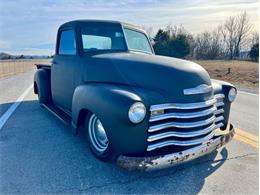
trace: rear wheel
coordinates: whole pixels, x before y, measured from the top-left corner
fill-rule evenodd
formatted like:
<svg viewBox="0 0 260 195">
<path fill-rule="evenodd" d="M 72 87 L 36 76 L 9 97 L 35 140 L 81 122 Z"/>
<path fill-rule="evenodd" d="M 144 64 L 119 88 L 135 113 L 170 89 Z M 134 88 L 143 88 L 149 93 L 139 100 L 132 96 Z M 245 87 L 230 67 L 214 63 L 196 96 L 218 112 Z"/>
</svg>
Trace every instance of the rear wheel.
<svg viewBox="0 0 260 195">
<path fill-rule="evenodd" d="M 45 89 L 44 86 L 39 85 L 41 84 L 37 85 L 35 83 L 35 88 L 37 93 L 39 102 L 42 107 L 42 104 L 44 104 L 48 102 L 50 98 L 49 99 L 49 94 L 50 92 Z"/>
<path fill-rule="evenodd" d="M 85 127 L 88 143 L 91 150 L 94 155 L 99 159 L 103 161 L 113 161 L 116 157 L 111 147 L 111 145 L 107 136 L 106 131 L 102 124 L 102 123 L 95 114 L 91 114 L 91 116 L 85 120 Z"/>
<path fill-rule="evenodd" d="M 42 96 L 40 91 L 37 86 L 36 84 L 35 88 L 36 87 L 38 99 L 40 106 L 43 107 L 43 105 L 45 102 L 44 103 L 44 98 Z"/>
</svg>

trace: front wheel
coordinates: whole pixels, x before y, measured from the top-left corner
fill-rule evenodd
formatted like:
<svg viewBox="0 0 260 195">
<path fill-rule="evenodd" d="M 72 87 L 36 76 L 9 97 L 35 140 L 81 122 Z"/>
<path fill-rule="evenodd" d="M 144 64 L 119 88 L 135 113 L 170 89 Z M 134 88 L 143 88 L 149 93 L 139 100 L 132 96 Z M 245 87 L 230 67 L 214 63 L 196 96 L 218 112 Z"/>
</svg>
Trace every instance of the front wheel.
<svg viewBox="0 0 260 195">
<path fill-rule="evenodd" d="M 95 114 L 91 114 L 89 118 L 86 118 L 85 123 L 85 127 L 88 143 L 92 153 L 99 159 L 103 161 L 111 161 L 115 160 L 116 156 L 113 151 L 109 142 L 109 140 L 107 136 L 106 131 L 101 122 Z"/>
</svg>

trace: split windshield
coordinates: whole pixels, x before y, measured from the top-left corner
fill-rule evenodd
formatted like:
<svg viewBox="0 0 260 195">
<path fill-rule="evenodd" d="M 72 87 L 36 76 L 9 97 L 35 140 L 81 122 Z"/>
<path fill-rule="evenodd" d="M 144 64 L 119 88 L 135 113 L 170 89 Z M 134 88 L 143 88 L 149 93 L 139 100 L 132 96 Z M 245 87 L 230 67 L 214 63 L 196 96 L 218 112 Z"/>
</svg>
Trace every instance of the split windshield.
<svg viewBox="0 0 260 195">
<path fill-rule="evenodd" d="M 146 35 L 138 31 L 126 28 L 122 29 L 120 26 L 103 25 L 101 26 L 91 26 L 82 29 L 81 38 L 82 36 L 82 43 L 84 52 L 105 51 L 124 51 L 131 50 L 143 52 L 148 53 L 152 53 L 151 47 L 148 40 Z"/>
<path fill-rule="evenodd" d="M 147 36 L 144 33 L 130 29 L 126 28 L 124 28 L 124 31 L 128 47 L 129 50 L 131 50 L 143 52 L 148 53 L 152 53 L 151 47 L 148 40 Z"/>
</svg>

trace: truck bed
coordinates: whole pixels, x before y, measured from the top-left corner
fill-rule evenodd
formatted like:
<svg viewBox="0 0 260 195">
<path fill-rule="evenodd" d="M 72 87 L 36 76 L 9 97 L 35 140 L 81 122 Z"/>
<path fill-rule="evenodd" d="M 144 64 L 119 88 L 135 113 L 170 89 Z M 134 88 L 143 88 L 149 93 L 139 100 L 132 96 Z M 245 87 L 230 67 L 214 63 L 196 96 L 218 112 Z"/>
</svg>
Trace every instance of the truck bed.
<svg viewBox="0 0 260 195">
<path fill-rule="evenodd" d="M 39 69 L 51 69 L 51 64 L 35 64 L 38 70 Z"/>
</svg>

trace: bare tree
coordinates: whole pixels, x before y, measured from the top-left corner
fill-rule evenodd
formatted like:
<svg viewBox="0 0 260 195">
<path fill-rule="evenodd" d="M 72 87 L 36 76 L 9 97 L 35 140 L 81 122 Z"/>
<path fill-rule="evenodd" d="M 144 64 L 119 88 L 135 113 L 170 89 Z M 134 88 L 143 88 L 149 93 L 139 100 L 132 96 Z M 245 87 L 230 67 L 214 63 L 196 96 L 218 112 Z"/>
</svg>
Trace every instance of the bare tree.
<svg viewBox="0 0 260 195">
<path fill-rule="evenodd" d="M 252 31 L 251 33 L 251 31 L 246 35 L 244 39 L 243 44 L 241 44 L 240 48 L 244 50 L 245 51 L 249 51 L 253 45 L 259 43 L 259 32 L 255 30 L 256 31 Z"/>
<path fill-rule="evenodd" d="M 210 46 L 208 54 L 210 59 L 214 59 L 221 56 L 222 54 L 223 49 L 221 48 L 223 48 L 223 44 L 221 38 L 221 33 L 220 28 L 218 28 L 216 29 L 211 32 L 210 41 Z"/>
<path fill-rule="evenodd" d="M 186 57 L 191 58 L 195 57 L 195 53 L 196 49 L 195 51 L 196 47 L 196 40 L 192 34 L 188 34 L 187 37 L 187 38 L 189 45 L 190 49 L 190 53 L 189 56 Z"/>
<path fill-rule="evenodd" d="M 236 19 L 236 24 L 237 30 L 236 28 L 235 49 L 235 57 L 239 57 L 241 45 L 242 47 L 244 43 L 245 45 L 246 40 L 246 37 L 251 28 L 251 25 L 249 23 L 249 18 L 245 10 L 244 12 L 237 16 Z"/>
<path fill-rule="evenodd" d="M 236 16 L 233 16 L 229 17 L 221 27 L 221 31 L 223 38 L 224 41 L 226 45 L 227 51 L 228 54 L 230 59 L 233 59 L 235 57 L 239 57 L 241 47 L 245 45 L 247 40 L 246 37 L 248 34 L 251 28 L 251 26 L 249 22 L 249 18 L 246 12 L 244 12 Z"/>
<path fill-rule="evenodd" d="M 173 26 L 170 24 L 168 24 L 165 29 L 165 30 L 171 38 L 175 38 L 179 35 L 181 34 L 183 35 L 190 36 L 189 32 L 181 25 L 177 26 L 178 25 L 173 25 Z"/>
<path fill-rule="evenodd" d="M 237 28 L 236 19 L 233 15 L 232 17 L 230 17 L 225 21 L 224 25 L 220 27 L 220 30 L 223 36 L 223 39 L 225 43 L 227 48 L 227 52 L 229 56 L 230 59 L 233 59 L 234 55 L 234 51 L 236 40 L 236 30 Z"/>
<path fill-rule="evenodd" d="M 255 44 L 259 43 L 259 32 L 257 31 L 255 31 L 251 33 L 250 47 Z"/>
<path fill-rule="evenodd" d="M 222 46 L 220 32 L 219 28 L 211 32 L 205 32 L 198 35 L 197 35 L 196 39 L 195 50 L 195 55 L 197 59 L 214 59 L 220 56 L 222 52 Z"/>
<path fill-rule="evenodd" d="M 198 35 L 197 34 L 196 41 L 196 50 L 195 48 L 196 58 L 199 59 L 207 59 L 208 57 L 207 52 L 208 54 L 208 50 L 210 46 L 209 41 L 210 37 L 210 33 L 206 32 L 205 32 L 203 33 L 202 33 Z"/>
</svg>

